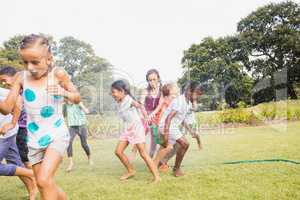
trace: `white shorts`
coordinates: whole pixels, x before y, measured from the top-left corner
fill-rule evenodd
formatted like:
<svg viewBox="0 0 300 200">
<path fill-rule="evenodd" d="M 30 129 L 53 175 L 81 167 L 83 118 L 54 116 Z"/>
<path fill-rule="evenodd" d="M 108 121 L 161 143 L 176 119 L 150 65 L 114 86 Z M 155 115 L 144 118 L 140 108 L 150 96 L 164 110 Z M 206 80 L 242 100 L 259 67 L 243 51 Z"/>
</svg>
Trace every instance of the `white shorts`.
<svg viewBox="0 0 300 200">
<path fill-rule="evenodd" d="M 171 129 L 171 127 L 169 130 L 168 143 L 172 145 L 176 144 L 176 141 L 184 136 L 184 135 L 180 129 L 179 128 L 175 128 Z M 160 129 L 160 133 L 163 134 L 165 133 L 163 133 L 163 129 L 161 126 Z"/>
<path fill-rule="evenodd" d="M 56 138 L 50 143 L 48 147 L 39 149 L 28 147 L 29 151 L 28 156 L 29 162 L 33 165 L 40 163 L 44 158 L 46 151 L 47 148 L 55 149 L 63 158 L 63 156 L 69 145 L 69 137 L 68 139 Z"/>
</svg>

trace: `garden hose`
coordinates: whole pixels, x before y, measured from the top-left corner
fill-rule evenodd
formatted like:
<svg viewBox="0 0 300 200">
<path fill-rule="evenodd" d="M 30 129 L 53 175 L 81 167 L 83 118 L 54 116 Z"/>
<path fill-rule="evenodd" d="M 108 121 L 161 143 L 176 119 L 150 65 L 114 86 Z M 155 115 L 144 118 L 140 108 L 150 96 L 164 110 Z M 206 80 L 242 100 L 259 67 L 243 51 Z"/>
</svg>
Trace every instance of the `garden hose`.
<svg viewBox="0 0 300 200">
<path fill-rule="evenodd" d="M 222 164 L 238 164 L 251 163 L 255 163 L 270 162 L 283 162 L 295 164 L 300 164 L 300 162 L 295 161 L 291 160 L 281 159 L 266 159 L 262 160 L 243 160 L 237 161 L 225 162 Z"/>
</svg>

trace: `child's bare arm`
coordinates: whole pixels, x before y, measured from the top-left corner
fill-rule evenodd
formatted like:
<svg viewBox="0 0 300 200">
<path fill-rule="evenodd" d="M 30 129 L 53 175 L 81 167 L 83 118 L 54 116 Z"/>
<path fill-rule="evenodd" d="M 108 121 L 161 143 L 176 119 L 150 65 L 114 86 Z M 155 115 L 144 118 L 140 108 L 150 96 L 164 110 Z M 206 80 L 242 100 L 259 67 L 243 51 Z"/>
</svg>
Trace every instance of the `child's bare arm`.
<svg viewBox="0 0 300 200">
<path fill-rule="evenodd" d="M 5 115 L 11 113 L 14 108 L 18 97 L 20 92 L 22 80 L 22 77 L 20 73 L 16 75 L 15 81 L 11 88 L 9 93 L 5 100 L 4 101 L 0 101 L 0 112 Z"/>
<path fill-rule="evenodd" d="M 87 114 L 89 113 L 88 107 L 87 109 L 81 101 L 79 104 L 79 105 L 82 110 Z"/>
<path fill-rule="evenodd" d="M 15 127 L 17 124 L 21 113 L 22 105 L 22 100 L 21 96 L 18 96 L 17 101 L 13 109 L 12 113 L 13 117 L 11 122 L 9 123 L 4 124 L 1 128 L 0 126 L 0 135 L 3 134 L 3 135 L 5 134 L 11 129 L 15 128 Z"/>
<path fill-rule="evenodd" d="M 55 85 L 53 86 L 48 87 L 48 92 L 53 95 L 60 95 L 66 98 L 71 102 L 76 104 L 80 103 L 81 100 L 80 95 L 73 83 L 71 81 L 69 76 L 65 70 L 61 68 L 59 68 L 55 71 L 55 75 L 58 81 L 59 81 L 59 86 L 60 84 L 61 88 Z"/>
<path fill-rule="evenodd" d="M 199 150 L 203 149 L 202 148 L 202 145 L 199 134 L 188 124 L 184 121 L 183 120 L 182 125 L 183 127 L 187 129 L 185 130 L 188 130 L 192 136 L 192 137 L 196 139 Z"/>
<path fill-rule="evenodd" d="M 146 119 L 147 117 L 147 113 L 144 106 L 140 103 L 139 102 L 134 100 L 132 103 L 132 107 L 133 106 L 138 109 L 142 112 L 144 118 Z"/>
<path fill-rule="evenodd" d="M 182 125 L 190 134 L 195 135 L 196 134 L 192 127 L 188 124 L 187 124 L 185 120 L 182 122 Z"/>
<path fill-rule="evenodd" d="M 151 115 L 152 117 L 162 109 L 164 100 L 162 96 L 161 96 L 159 100 L 159 104 L 158 105 L 155 109 L 156 110 L 152 111 Z"/>
</svg>

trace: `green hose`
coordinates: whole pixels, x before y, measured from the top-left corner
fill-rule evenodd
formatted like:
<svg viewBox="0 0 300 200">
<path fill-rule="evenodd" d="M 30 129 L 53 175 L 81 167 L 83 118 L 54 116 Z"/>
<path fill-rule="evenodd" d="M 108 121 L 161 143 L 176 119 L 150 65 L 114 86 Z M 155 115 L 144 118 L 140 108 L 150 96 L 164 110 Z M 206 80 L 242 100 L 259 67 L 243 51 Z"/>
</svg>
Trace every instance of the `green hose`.
<svg viewBox="0 0 300 200">
<path fill-rule="evenodd" d="M 262 160 L 243 160 L 239 161 L 225 162 L 222 164 L 238 164 L 251 163 L 255 163 L 270 162 L 283 162 L 295 164 L 300 164 L 300 162 L 295 161 L 291 160 L 281 159 L 266 159 Z"/>
</svg>

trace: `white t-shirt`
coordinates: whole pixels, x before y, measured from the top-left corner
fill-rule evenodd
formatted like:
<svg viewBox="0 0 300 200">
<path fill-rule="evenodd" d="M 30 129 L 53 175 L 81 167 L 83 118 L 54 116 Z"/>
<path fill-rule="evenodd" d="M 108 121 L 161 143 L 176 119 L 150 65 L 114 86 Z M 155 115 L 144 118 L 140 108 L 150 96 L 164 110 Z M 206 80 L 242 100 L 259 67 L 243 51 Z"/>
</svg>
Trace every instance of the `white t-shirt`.
<svg viewBox="0 0 300 200">
<path fill-rule="evenodd" d="M 192 107 L 192 103 L 191 102 L 187 102 L 185 95 L 180 95 L 172 101 L 170 105 L 163 114 L 163 115 L 160 122 L 160 127 L 163 128 L 167 117 L 172 111 L 177 111 L 176 115 L 174 117 L 171 122 L 170 127 L 170 129 L 178 129 L 183 121 L 187 118 L 188 114 Z"/>
<path fill-rule="evenodd" d="M 4 116 L 1 112 L 0 114 L 0 126 L 1 128 L 4 124 L 9 123 L 13 122 L 12 121 L 13 117 L 11 114 L 5 115 Z M 4 135 L 0 135 L 0 138 L 8 138 L 12 136 L 17 134 L 18 130 L 18 125 L 16 125 L 15 128 L 14 128 L 10 130 L 5 134 Z M 9 90 L 2 88 L 0 88 L 0 99 L 1 101 L 5 100 L 8 94 L 9 94 Z"/>
<path fill-rule="evenodd" d="M 129 128 L 130 127 L 134 124 L 136 126 L 142 126 L 142 123 L 141 118 L 138 111 L 132 104 L 134 100 L 128 95 L 126 95 L 122 102 L 121 101 L 118 105 L 118 114 L 123 121 L 125 125 L 125 129 Z"/>
</svg>

